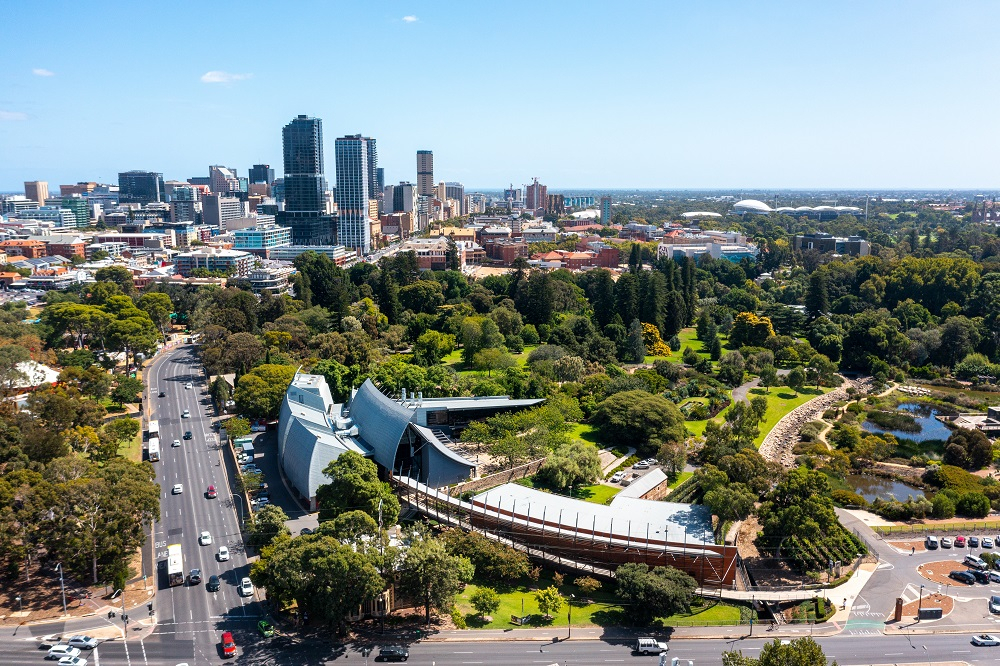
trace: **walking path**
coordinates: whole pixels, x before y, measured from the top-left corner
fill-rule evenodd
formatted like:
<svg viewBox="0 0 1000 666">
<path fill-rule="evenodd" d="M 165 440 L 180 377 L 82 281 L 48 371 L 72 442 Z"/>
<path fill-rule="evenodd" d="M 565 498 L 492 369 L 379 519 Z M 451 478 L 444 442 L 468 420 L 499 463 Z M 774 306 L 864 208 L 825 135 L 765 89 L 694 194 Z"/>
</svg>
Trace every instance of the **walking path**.
<svg viewBox="0 0 1000 666">
<path fill-rule="evenodd" d="M 636 447 L 628 447 L 627 453 L 623 456 L 618 457 L 608 464 L 603 467 L 602 472 L 602 476 L 607 476 L 610 472 L 620 465 L 631 456 L 636 453 Z"/>
</svg>

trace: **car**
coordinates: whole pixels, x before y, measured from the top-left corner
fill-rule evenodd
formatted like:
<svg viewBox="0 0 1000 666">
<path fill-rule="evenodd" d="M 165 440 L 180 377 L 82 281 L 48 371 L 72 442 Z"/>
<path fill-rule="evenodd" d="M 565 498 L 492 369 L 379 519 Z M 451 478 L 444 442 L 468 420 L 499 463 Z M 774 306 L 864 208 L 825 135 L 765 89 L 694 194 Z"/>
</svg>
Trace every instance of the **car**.
<svg viewBox="0 0 1000 666">
<path fill-rule="evenodd" d="M 243 474 L 256 473 L 258 474 L 263 472 L 256 465 L 252 464 L 246 464 L 241 467 L 241 471 Z"/>
<path fill-rule="evenodd" d="M 1000 596 L 996 595 L 992 595 L 988 601 L 988 608 L 991 613 L 1000 613 Z"/>
<path fill-rule="evenodd" d="M 221 644 L 223 656 L 227 658 L 236 656 L 237 648 L 231 632 L 227 631 L 222 634 Z"/>
<path fill-rule="evenodd" d="M 973 570 L 971 572 L 975 578 L 978 583 L 985 584 L 989 584 L 991 579 L 990 578 L 989 572 L 981 570 Z"/>
<path fill-rule="evenodd" d="M 72 647 L 83 649 L 91 650 L 97 647 L 100 641 L 92 637 L 84 635 L 74 635 L 66 641 L 66 644 Z"/>
<path fill-rule="evenodd" d="M 932 535 L 928 535 L 925 539 L 925 548 L 928 550 L 936 550 L 939 546 L 939 541 L 937 537 Z"/>
<path fill-rule="evenodd" d="M 190 416 L 190 411 L 189 409 L 185 409 L 182 413 L 182 418 L 189 418 Z"/>
<path fill-rule="evenodd" d="M 210 532 L 206 531 L 202 531 L 199 536 L 198 540 L 200 545 L 203 546 L 211 545 L 213 541 Z"/>
<path fill-rule="evenodd" d="M 994 583 L 1000 583 L 1000 572 L 992 570 L 988 572 L 989 578 L 989 582 Z"/>
<path fill-rule="evenodd" d="M 220 546 L 217 555 L 217 559 L 221 562 L 225 561 L 229 561 L 230 555 L 228 548 L 225 546 Z"/>
<path fill-rule="evenodd" d="M 166 397 L 166 393 L 164 391 L 160 391 L 158 395 L 160 398 Z"/>
<path fill-rule="evenodd" d="M 966 545 L 966 538 L 963 536 L 957 536 L 954 541 L 955 548 L 964 548 Z"/>
<path fill-rule="evenodd" d="M 947 537 L 941 537 L 940 544 L 943 549 L 948 549 L 952 548 L 953 542 L 951 538 Z"/>
<path fill-rule="evenodd" d="M 179 483 L 178 484 L 174 484 L 172 488 L 171 493 L 175 495 L 184 493 L 183 492 L 183 484 Z"/>
<path fill-rule="evenodd" d="M 257 624 L 257 629 L 260 634 L 266 638 L 274 637 L 275 630 L 272 624 L 266 620 L 260 620 Z"/>
<path fill-rule="evenodd" d="M 212 592 L 218 591 L 221 586 L 221 581 L 219 575 L 211 575 L 206 584 L 206 590 Z"/>
<path fill-rule="evenodd" d="M 193 436 L 192 432 L 190 431 L 185 431 L 183 438 L 185 440 L 191 440 Z"/>
<path fill-rule="evenodd" d="M 310 535 L 314 534 L 314 530 L 310 528 L 302 528 L 300 531 L 300 535 Z"/>
<path fill-rule="evenodd" d="M 255 499 L 258 506 L 267 506 L 270 502 L 269 497 L 265 496 L 261 496 Z"/>
<path fill-rule="evenodd" d="M 200 569 L 192 569 L 189 573 L 188 580 L 191 585 L 196 585 L 202 583 L 202 574 Z"/>
<path fill-rule="evenodd" d="M 975 576 L 970 571 L 959 571 L 951 571 L 948 575 L 951 579 L 970 585 L 975 584 L 976 580 Z"/>
<path fill-rule="evenodd" d="M 968 539 L 967 544 L 969 548 L 978 548 L 980 544 L 979 537 L 974 536 L 970 536 Z"/>
<path fill-rule="evenodd" d="M 67 656 L 59 659 L 58 666 L 87 666 L 88 660 L 85 658 L 77 656 Z"/>
<path fill-rule="evenodd" d="M 642 655 L 657 654 L 661 654 L 668 651 L 669 647 L 665 643 L 658 641 L 654 638 L 648 637 L 644 637 L 640 638 L 637 638 L 634 648 L 634 652 L 644 654 Z"/>
<path fill-rule="evenodd" d="M 254 587 L 249 577 L 245 577 L 240 580 L 239 591 L 240 595 L 245 596 L 252 596 L 254 593 Z"/>
<path fill-rule="evenodd" d="M 193 387 L 193 386 L 192 382 L 187 382 L 185 385 L 185 389 L 192 389 Z"/>
<path fill-rule="evenodd" d="M 375 659 L 377 661 L 407 661 L 408 657 L 408 648 L 401 646 L 381 646 L 379 652 Z"/>
<path fill-rule="evenodd" d="M 643 461 L 641 461 L 651 466 L 655 465 L 659 462 L 654 458 L 649 458 Z"/>
<path fill-rule="evenodd" d="M 206 492 L 206 497 L 209 499 L 213 499 L 217 498 L 218 494 L 216 489 L 214 485 L 209 485 Z"/>
<path fill-rule="evenodd" d="M 181 445 L 181 441 L 177 439 L 174 439 L 172 442 L 172 447 L 180 447 Z"/>
<path fill-rule="evenodd" d="M 625 476 L 624 472 L 617 472 L 609 479 L 610 483 L 620 483 Z"/>
<path fill-rule="evenodd" d="M 990 537 L 983 537 L 981 541 L 981 547 L 984 549 L 992 549 L 994 546 L 994 540 Z"/>
<path fill-rule="evenodd" d="M 994 635 L 984 634 L 973 635 L 972 642 L 973 645 L 982 646 L 996 646 L 1000 645 L 1000 640 Z"/>
<path fill-rule="evenodd" d="M 646 461 L 641 461 L 634 464 L 633 464 L 632 468 L 642 470 L 649 469 L 649 465 Z"/>
<path fill-rule="evenodd" d="M 59 643 L 50 648 L 47 654 L 46 658 L 50 660 L 60 659 L 64 657 L 75 657 L 80 655 L 80 648 L 72 647 L 63 643 Z"/>
</svg>

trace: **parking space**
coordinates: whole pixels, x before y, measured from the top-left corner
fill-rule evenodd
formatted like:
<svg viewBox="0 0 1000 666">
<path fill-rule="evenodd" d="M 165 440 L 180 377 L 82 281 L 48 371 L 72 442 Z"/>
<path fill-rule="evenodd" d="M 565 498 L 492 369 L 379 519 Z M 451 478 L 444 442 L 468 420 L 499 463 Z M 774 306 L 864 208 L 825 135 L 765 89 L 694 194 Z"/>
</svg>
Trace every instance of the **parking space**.
<svg viewBox="0 0 1000 666">
<path fill-rule="evenodd" d="M 277 439 L 275 430 L 261 433 L 254 433 L 253 443 L 255 452 L 253 462 L 263 473 L 268 486 L 269 502 L 281 508 L 289 518 L 286 524 L 293 534 L 299 534 L 303 528 L 314 529 L 318 526 L 318 515 L 307 511 L 305 507 L 297 501 L 283 481 L 279 467 Z"/>
</svg>

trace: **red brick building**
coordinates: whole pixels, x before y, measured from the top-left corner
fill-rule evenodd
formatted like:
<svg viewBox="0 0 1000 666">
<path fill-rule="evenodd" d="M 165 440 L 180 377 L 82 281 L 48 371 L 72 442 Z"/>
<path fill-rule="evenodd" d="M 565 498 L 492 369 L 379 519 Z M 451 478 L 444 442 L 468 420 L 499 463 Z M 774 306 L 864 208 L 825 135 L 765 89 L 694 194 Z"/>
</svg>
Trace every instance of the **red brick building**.
<svg viewBox="0 0 1000 666">
<path fill-rule="evenodd" d="M 43 257 L 47 255 L 47 248 L 44 242 L 32 240 L 7 240 L 0 243 L 0 248 L 9 255 L 20 255 L 30 259 Z"/>
<path fill-rule="evenodd" d="M 499 261 L 503 266 L 510 266 L 519 257 L 527 258 L 529 254 L 528 242 L 506 239 L 484 239 L 482 245 L 487 257 L 495 261 Z"/>
</svg>

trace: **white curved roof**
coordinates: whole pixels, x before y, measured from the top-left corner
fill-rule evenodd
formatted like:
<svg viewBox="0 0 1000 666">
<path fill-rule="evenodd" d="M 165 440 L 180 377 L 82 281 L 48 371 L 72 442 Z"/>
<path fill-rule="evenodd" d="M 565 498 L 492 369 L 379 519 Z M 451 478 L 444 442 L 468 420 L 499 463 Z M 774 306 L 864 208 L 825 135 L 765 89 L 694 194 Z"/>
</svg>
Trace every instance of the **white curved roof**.
<svg viewBox="0 0 1000 666">
<path fill-rule="evenodd" d="M 798 211 L 808 212 L 813 210 L 813 208 L 809 206 L 801 206 L 794 209 Z"/>
<path fill-rule="evenodd" d="M 839 212 L 861 212 L 861 209 L 859 207 L 851 206 L 835 206 L 835 210 Z"/>
<path fill-rule="evenodd" d="M 681 213 L 681 217 L 690 219 L 691 218 L 716 217 L 723 217 L 719 213 L 707 211 L 693 211 L 689 212 Z"/>
<path fill-rule="evenodd" d="M 738 210 L 747 211 L 767 213 L 768 212 L 772 212 L 772 209 L 766 204 L 758 200 L 742 200 L 734 204 L 734 210 Z"/>
</svg>

